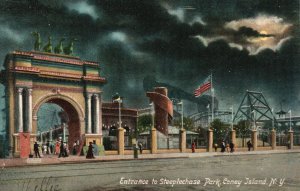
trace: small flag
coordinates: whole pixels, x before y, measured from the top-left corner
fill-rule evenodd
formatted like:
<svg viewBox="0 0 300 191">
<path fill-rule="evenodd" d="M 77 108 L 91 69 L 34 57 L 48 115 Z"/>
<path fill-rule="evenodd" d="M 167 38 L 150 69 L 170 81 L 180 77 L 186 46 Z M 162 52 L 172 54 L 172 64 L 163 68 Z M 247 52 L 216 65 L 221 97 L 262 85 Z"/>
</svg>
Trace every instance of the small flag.
<svg viewBox="0 0 300 191">
<path fill-rule="evenodd" d="M 211 75 L 209 75 L 204 81 L 194 92 L 195 97 L 199 97 L 200 96 L 205 92 L 211 88 Z"/>
</svg>

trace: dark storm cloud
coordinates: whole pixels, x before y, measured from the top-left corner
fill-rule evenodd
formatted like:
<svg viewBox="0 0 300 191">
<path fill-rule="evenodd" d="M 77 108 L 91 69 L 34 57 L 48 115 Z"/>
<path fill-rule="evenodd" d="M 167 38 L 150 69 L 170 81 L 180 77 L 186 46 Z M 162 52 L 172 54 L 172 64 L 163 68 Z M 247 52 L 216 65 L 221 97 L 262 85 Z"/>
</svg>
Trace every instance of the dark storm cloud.
<svg viewBox="0 0 300 191">
<path fill-rule="evenodd" d="M 238 31 L 235 34 L 238 36 L 254 37 L 271 37 L 275 35 L 270 34 L 262 34 L 255 30 L 251 28 L 243 26 L 244 27 L 240 27 Z"/>
<path fill-rule="evenodd" d="M 265 92 L 272 97 L 272 103 L 277 103 L 283 98 L 298 100 L 296 88 L 299 83 L 296 73 L 299 69 L 296 63 L 299 59 L 297 31 L 290 32 L 295 36 L 288 39 L 274 50 L 266 48 L 255 55 L 250 55 L 248 50 L 243 47 L 236 46 L 229 41 L 235 38 L 234 43 L 246 44 L 246 37 L 272 37 L 273 33 L 264 34 L 248 26 L 244 26 L 235 31 L 224 28 L 225 24 L 232 21 L 256 16 L 261 13 L 269 15 L 275 15 L 292 24 L 297 24 L 298 6 L 297 0 L 286 3 L 282 1 L 238 1 L 142 1 L 135 0 L 127 1 L 120 0 L 86 1 L 41 1 L 1 1 L 0 13 L 0 44 L 3 48 L 0 54 L 3 61 L 5 53 L 15 49 L 32 50 L 33 40 L 29 32 L 38 30 L 42 35 L 44 41 L 49 34 L 53 36 L 55 43 L 62 37 L 76 37 L 78 41 L 75 47 L 75 54 L 85 59 L 100 61 L 103 75 L 108 78 L 108 84 L 104 86 L 104 99 L 108 101 L 115 92 L 120 93 L 126 100 L 127 104 L 134 107 L 145 107 L 148 103 L 143 88 L 142 82 L 145 76 L 152 75 L 159 81 L 172 84 L 190 93 L 213 70 L 217 96 L 223 101 L 219 105 L 237 104 L 245 90 L 256 90 Z M 196 8 L 189 10 L 184 9 L 187 5 Z M 197 36 L 203 37 L 204 41 L 198 40 Z"/>
</svg>

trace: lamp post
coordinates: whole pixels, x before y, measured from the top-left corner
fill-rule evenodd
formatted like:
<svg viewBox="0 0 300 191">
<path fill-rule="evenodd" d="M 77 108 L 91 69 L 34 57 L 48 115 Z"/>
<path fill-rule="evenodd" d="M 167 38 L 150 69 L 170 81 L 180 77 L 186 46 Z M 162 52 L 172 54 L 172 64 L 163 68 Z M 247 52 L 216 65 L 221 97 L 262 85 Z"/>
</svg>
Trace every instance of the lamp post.
<svg viewBox="0 0 300 191">
<path fill-rule="evenodd" d="M 41 141 L 41 143 L 43 143 L 43 139 L 42 130 L 40 133 Z"/>
<path fill-rule="evenodd" d="M 211 110 L 212 114 L 212 123 L 214 120 L 214 95 L 215 97 L 214 92 L 214 88 L 211 89 L 212 95 L 212 106 Z"/>
<path fill-rule="evenodd" d="M 152 124 L 152 128 L 154 128 L 154 103 L 152 102 L 149 104 L 151 108 L 151 116 Z"/>
<path fill-rule="evenodd" d="M 272 129 L 274 130 L 275 129 L 274 124 L 274 115 L 273 115 L 274 109 L 272 107 L 271 111 L 273 116 L 272 122 Z"/>
<path fill-rule="evenodd" d="M 50 141 L 51 143 L 53 139 L 52 136 L 52 128 L 51 128 L 49 133 L 50 135 Z"/>
<path fill-rule="evenodd" d="M 253 113 L 254 125 L 254 130 L 256 130 L 256 121 L 255 116 L 256 118 L 256 113 L 254 109 L 251 113 Z"/>
<path fill-rule="evenodd" d="M 63 125 L 63 142 L 66 142 L 66 135 L 65 128 L 66 124 L 64 122 Z"/>
<path fill-rule="evenodd" d="M 123 127 L 121 125 L 122 122 L 121 121 L 121 107 L 122 99 L 118 94 L 117 92 L 115 96 L 113 96 L 113 100 L 114 102 L 118 102 L 119 114 L 119 128 Z"/>
<path fill-rule="evenodd" d="M 291 116 L 292 110 L 289 110 L 288 114 L 289 112 L 290 124 L 289 123 L 290 128 L 289 131 L 291 131 Z"/>
<path fill-rule="evenodd" d="M 181 105 L 181 129 L 183 129 L 183 101 L 181 101 L 177 104 L 180 105 Z"/>
<path fill-rule="evenodd" d="M 208 122 L 207 126 L 209 129 L 209 117 L 210 109 L 210 105 L 208 103 L 207 107 L 208 111 L 207 116 L 207 122 Z"/>
<path fill-rule="evenodd" d="M 120 101 L 122 100 L 118 101 L 119 109 L 119 128 L 121 128 L 121 105 L 122 101 Z"/>
<path fill-rule="evenodd" d="M 231 125 L 231 130 L 233 130 L 233 107 L 234 106 L 230 107 L 231 111 L 231 118 L 232 116 Z"/>
</svg>

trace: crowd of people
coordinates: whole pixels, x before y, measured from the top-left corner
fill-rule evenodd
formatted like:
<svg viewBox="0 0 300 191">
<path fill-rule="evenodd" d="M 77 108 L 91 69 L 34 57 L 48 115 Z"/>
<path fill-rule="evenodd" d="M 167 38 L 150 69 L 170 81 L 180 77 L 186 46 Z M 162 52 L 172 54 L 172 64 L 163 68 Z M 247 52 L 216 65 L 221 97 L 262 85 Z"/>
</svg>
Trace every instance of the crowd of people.
<svg viewBox="0 0 300 191">
<path fill-rule="evenodd" d="M 46 144 L 43 144 L 41 145 L 37 143 L 39 142 L 35 142 L 34 147 L 35 158 L 41 158 L 41 156 L 48 154 L 58 155 L 58 158 L 63 157 L 68 157 L 70 153 L 67 143 L 60 139 L 58 139 L 54 145 L 48 141 Z M 95 158 L 95 156 L 99 156 L 99 148 L 94 139 L 93 142 L 89 142 L 89 143 L 87 151 L 86 158 L 91 159 L 91 158 Z M 79 141 L 75 141 L 73 144 L 71 154 L 73 155 L 77 155 L 79 151 L 81 155 Z"/>
<path fill-rule="evenodd" d="M 37 158 L 41 158 L 40 151 L 41 150 L 44 155 L 47 154 L 51 154 L 58 155 L 59 159 L 61 157 L 68 157 L 70 153 L 66 142 L 64 142 L 61 139 L 57 140 L 55 145 L 48 141 L 45 145 L 44 143 L 40 148 L 40 146 L 36 141 L 34 145 L 34 149 L 35 157 Z M 99 148 L 94 139 L 93 142 L 89 142 L 89 143 L 86 156 L 87 159 L 92 159 L 96 157 L 94 156 L 99 156 Z M 220 149 L 221 147 L 221 152 L 229 152 L 233 153 L 234 151 L 235 145 L 231 142 L 226 144 L 224 140 L 220 142 L 220 147 L 216 142 L 213 146 L 215 150 L 216 153 L 219 147 Z M 73 155 L 77 155 L 79 151 L 80 147 L 79 146 L 79 141 L 75 141 L 72 148 L 72 153 Z M 196 141 L 194 140 L 191 145 L 192 153 L 194 153 L 196 148 Z M 138 143 L 138 149 L 139 147 L 140 154 L 142 154 L 143 148 L 143 146 L 141 142 Z M 253 146 L 250 140 L 247 143 L 248 151 L 250 151 Z"/>
<path fill-rule="evenodd" d="M 224 140 L 223 139 L 220 143 L 220 144 L 219 146 L 216 142 L 213 146 L 216 153 L 219 147 L 221 150 L 221 152 L 229 152 L 233 153 L 235 150 L 234 151 L 235 146 L 234 143 L 231 142 L 226 144 Z M 195 153 L 196 146 L 196 142 L 195 139 L 192 143 L 191 147 L 192 153 Z"/>
<path fill-rule="evenodd" d="M 41 156 L 48 155 L 56 155 L 60 158 L 61 157 L 68 157 L 70 153 L 68 146 L 69 145 L 65 142 L 60 138 L 53 144 L 53 143 L 49 141 L 48 142 L 40 145 L 38 142 L 35 142 L 34 147 L 35 158 L 41 158 Z M 72 154 L 75 155 L 77 154 L 79 147 L 79 141 L 75 141 L 73 145 Z"/>
</svg>

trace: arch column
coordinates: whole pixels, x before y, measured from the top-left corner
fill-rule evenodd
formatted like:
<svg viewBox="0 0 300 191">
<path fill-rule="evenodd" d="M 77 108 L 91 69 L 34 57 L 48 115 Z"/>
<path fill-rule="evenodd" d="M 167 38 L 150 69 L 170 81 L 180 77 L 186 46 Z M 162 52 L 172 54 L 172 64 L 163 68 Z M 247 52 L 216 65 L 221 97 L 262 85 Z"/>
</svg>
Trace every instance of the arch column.
<svg viewBox="0 0 300 191">
<path fill-rule="evenodd" d="M 99 97 L 96 93 L 94 96 L 95 102 L 94 107 L 95 105 L 94 120 L 94 130 L 96 134 L 99 134 L 100 130 L 99 132 L 99 116 L 100 118 L 99 113 Z"/>
<path fill-rule="evenodd" d="M 32 131 L 32 89 L 28 88 L 30 89 L 27 89 L 27 94 L 28 104 L 27 108 L 28 116 L 27 122 L 28 132 L 31 133 Z"/>
<path fill-rule="evenodd" d="M 92 96 L 91 94 L 87 94 L 86 98 L 87 106 L 87 117 L 88 115 L 87 122 L 87 134 L 91 134 L 92 133 L 92 129 L 91 126 L 92 128 L 91 124 L 92 126 L 91 122 L 92 123 L 91 108 L 91 96 Z"/>
<path fill-rule="evenodd" d="M 17 103 L 18 111 L 18 132 L 21 133 L 23 132 L 23 98 L 22 96 L 23 88 L 17 88 L 18 99 Z"/>
</svg>

